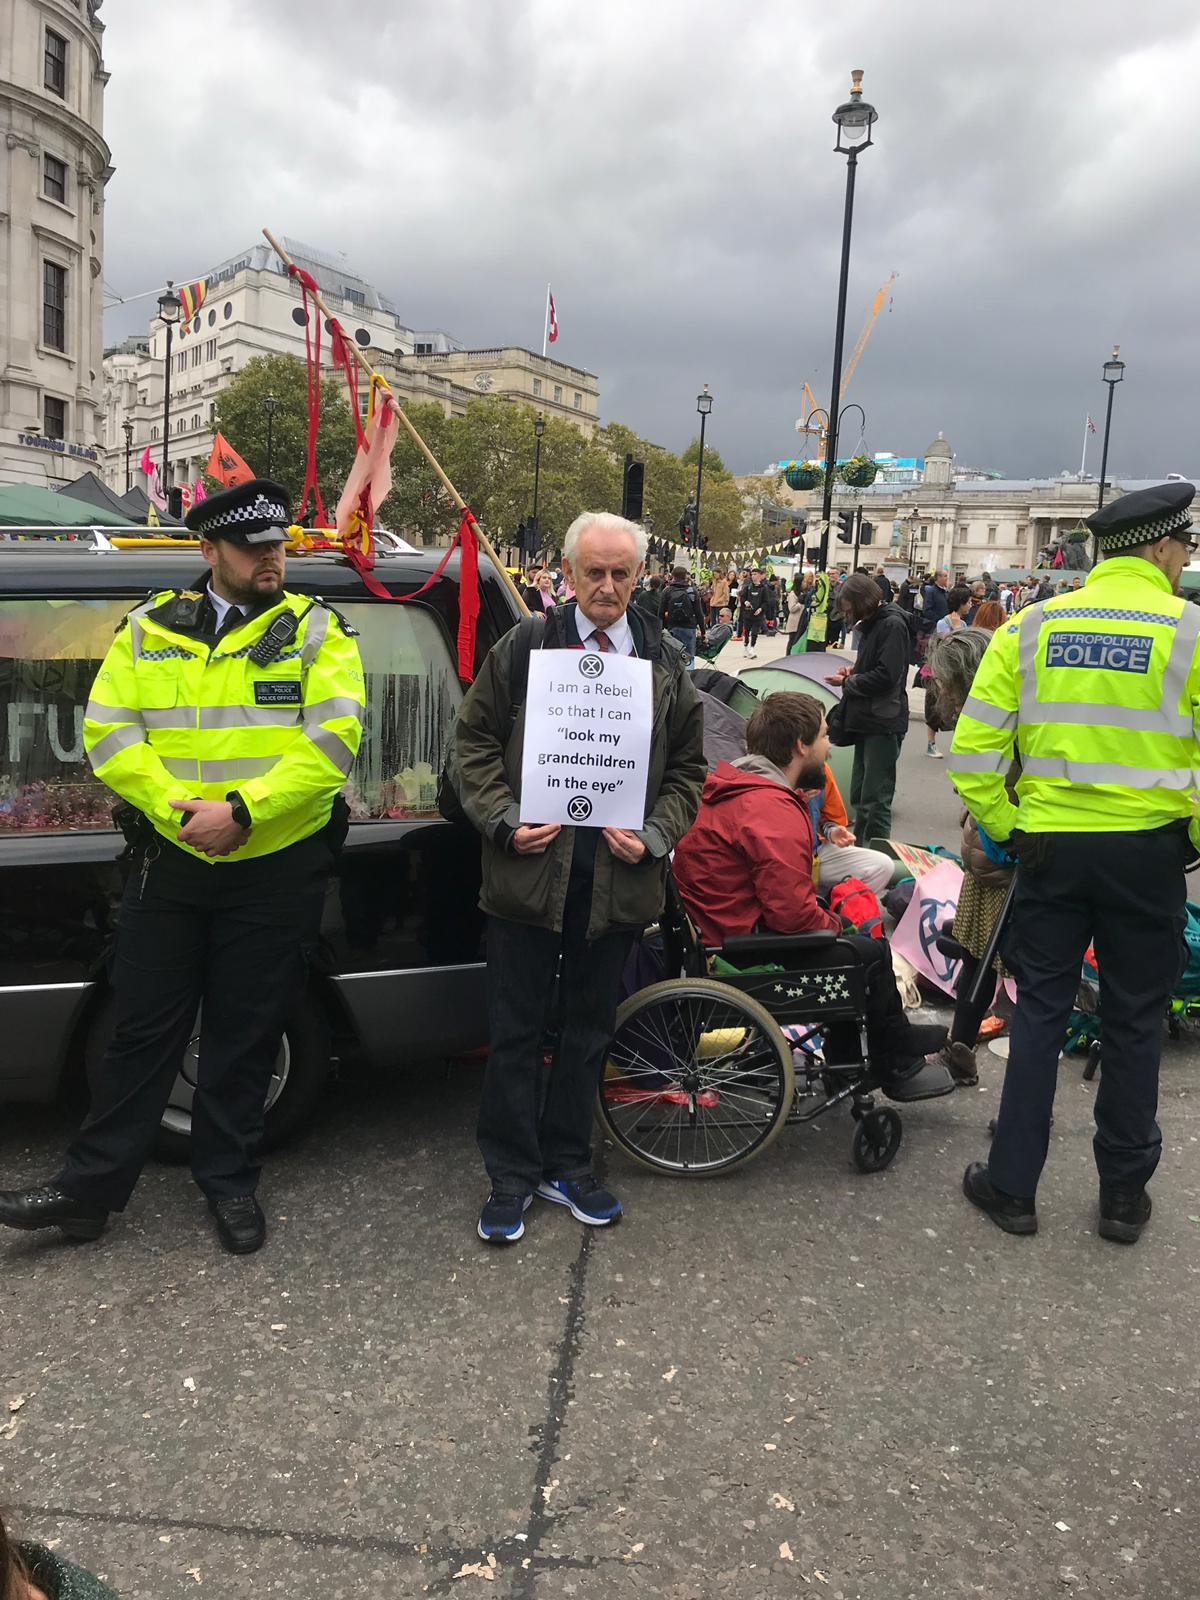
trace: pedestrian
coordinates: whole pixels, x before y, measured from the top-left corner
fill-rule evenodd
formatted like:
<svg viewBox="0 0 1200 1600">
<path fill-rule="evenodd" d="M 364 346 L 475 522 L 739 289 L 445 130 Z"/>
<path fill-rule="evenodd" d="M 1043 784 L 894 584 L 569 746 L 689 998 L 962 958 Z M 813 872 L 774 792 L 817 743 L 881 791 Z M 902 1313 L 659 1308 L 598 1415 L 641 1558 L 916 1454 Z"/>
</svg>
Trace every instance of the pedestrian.
<svg viewBox="0 0 1200 1600">
<path fill-rule="evenodd" d="M 971 627 L 984 631 L 990 634 L 1006 620 L 1006 613 L 1000 601 L 986 600 L 977 608 Z"/>
<path fill-rule="evenodd" d="M 957 725 L 949 770 L 981 833 L 1018 860 L 1016 895 L 1008 941 L 1019 990 L 1003 1094 L 989 1161 L 969 1165 L 963 1180 L 966 1197 L 1009 1233 L 1037 1232 L 1036 1191 L 1047 1152 L 1058 1061 L 1085 954 L 1092 945 L 1098 962 L 1103 1065 L 1094 1105 L 1100 1236 L 1132 1244 L 1152 1214 L 1146 1186 L 1162 1154 L 1156 1115 L 1163 1015 L 1184 962 L 1185 864 L 1193 854 L 1195 773 L 1200 763 L 1195 707 L 1200 704 L 1200 614 L 1175 592 L 1195 546 L 1190 511 L 1195 486 L 1177 481 L 1125 494 L 1088 519 L 1105 559 L 1088 574 L 1082 600 L 1071 592 L 1025 609 L 993 636 Z M 1015 804 L 1005 787 L 1005 773 L 1018 742 L 1023 771 Z"/>
<path fill-rule="evenodd" d="M 892 602 L 895 596 L 895 592 L 891 581 L 888 577 L 885 568 L 882 564 L 878 564 L 874 571 L 874 579 L 881 592 L 885 604 Z"/>
<path fill-rule="evenodd" d="M 910 648 L 909 625 L 898 607 L 883 603 L 880 591 L 868 573 L 854 573 L 843 584 L 841 603 L 845 617 L 862 628 L 862 645 L 855 663 L 825 678 L 828 683 L 842 686 L 839 742 L 854 744 L 850 802 L 854 815 L 854 832 L 860 844 L 890 837 L 897 762 L 910 718 L 905 680 Z"/>
<path fill-rule="evenodd" d="M 919 670 L 918 679 L 925 689 L 925 722 L 927 739 L 926 756 L 936 759 L 943 759 L 936 742 L 936 734 L 948 727 L 939 714 L 937 686 L 930 671 L 928 660 L 930 637 L 927 635 L 925 657 Z M 967 627 L 966 617 L 973 605 L 972 591 L 964 585 L 957 585 L 948 591 L 946 598 L 947 612 L 935 625 L 932 638 L 951 634 Z"/>
<path fill-rule="evenodd" d="M 265 1102 L 283 1031 L 316 947 L 326 882 L 346 821 L 339 792 L 351 770 L 362 734 L 365 680 L 353 632 L 330 608 L 284 590 L 284 548 L 290 516 L 285 489 L 256 478 L 203 500 L 185 518 L 210 572 L 195 590 L 165 591 L 134 607 L 121 624 L 92 687 L 84 724 L 84 744 L 96 776 L 121 798 L 133 860 L 118 918 L 114 963 L 115 1025 L 111 1043 L 91 1080 L 91 1109 L 55 1178 L 33 1189 L 0 1194 L 0 1223 L 25 1230 L 58 1227 L 73 1238 L 98 1238 L 110 1212 L 124 1210 L 146 1159 L 203 1002 L 203 1033 L 192 1118 L 191 1163 L 224 1247 L 234 1254 L 257 1250 L 265 1240 L 264 1216 L 256 1198 Z"/>
<path fill-rule="evenodd" d="M 726 607 L 731 607 L 730 588 L 734 575 L 732 569 L 727 571 L 715 570 L 712 580 L 709 599 L 711 623 L 716 623 L 721 610 Z"/>
<path fill-rule="evenodd" d="M 663 599 L 662 578 L 656 575 L 648 578 L 642 587 L 638 588 L 633 597 L 633 604 L 647 614 L 657 619 L 661 618 Z"/>
<path fill-rule="evenodd" d="M 814 589 L 814 575 L 811 570 L 794 576 L 786 596 L 788 635 L 787 654 L 801 653 L 811 614 Z"/>
<path fill-rule="evenodd" d="M 754 658 L 757 654 L 757 644 L 764 625 L 764 621 L 769 602 L 769 596 L 762 569 L 757 566 L 751 570 L 749 581 L 744 586 L 740 594 L 743 640 L 746 657 Z"/>
<path fill-rule="evenodd" d="M 653 728 L 644 826 L 635 830 L 521 821 L 521 776 L 524 735 L 522 649 L 526 666 L 532 641 L 528 623 L 519 624 L 493 647 L 459 710 L 453 749 L 460 803 L 483 839 L 482 908 L 487 915 L 487 979 L 491 1045 L 480 1108 L 478 1139 L 492 1189 L 479 1217 L 478 1234 L 489 1243 L 511 1244 L 523 1236 L 525 1212 L 535 1193 L 595 1227 L 610 1224 L 623 1214 L 619 1200 L 599 1183 L 592 1168 L 591 1134 L 596 1093 L 613 1031 L 621 973 L 635 937 L 662 912 L 668 857 L 695 817 L 706 772 L 702 704 L 687 673 L 683 647 L 629 600 L 645 556 L 645 530 L 615 515 L 591 511 L 576 518 L 565 536 L 564 563 L 576 589 L 576 603 L 559 607 L 547 620 L 537 648 L 633 655 L 652 663 Z M 548 1073 L 542 1069 L 547 1031 L 553 1021 L 558 1039 Z M 557 992 L 558 1012 L 552 1018 L 550 1001 Z"/>
<path fill-rule="evenodd" d="M 704 646 L 709 660 L 713 660 L 717 654 L 733 636 L 733 615 L 730 607 L 724 607 L 718 612 L 717 619 L 705 635 Z"/>
<path fill-rule="evenodd" d="M 118 1600 L 113 1591 L 91 1573 L 65 1559 L 57 1550 L 38 1542 L 12 1540 L 0 1518 L 0 1600 Z"/>
<path fill-rule="evenodd" d="M 906 575 L 902 580 L 896 598 L 896 602 L 903 611 L 910 614 L 914 613 L 917 589 L 910 576 Z"/>
<path fill-rule="evenodd" d="M 542 569 L 535 576 L 533 585 L 525 590 L 524 599 L 530 611 L 545 614 L 551 610 L 557 602 L 554 594 L 553 577 L 548 570 Z"/>
<path fill-rule="evenodd" d="M 676 565 L 673 570 L 671 581 L 662 592 L 661 620 L 669 633 L 684 649 L 687 666 L 691 667 L 694 661 L 698 636 L 706 623 L 705 606 L 686 566 Z"/>
<path fill-rule="evenodd" d="M 970 603 L 964 618 L 967 626 L 973 626 L 976 612 L 988 597 L 985 582 L 978 580 L 969 585 Z"/>
</svg>

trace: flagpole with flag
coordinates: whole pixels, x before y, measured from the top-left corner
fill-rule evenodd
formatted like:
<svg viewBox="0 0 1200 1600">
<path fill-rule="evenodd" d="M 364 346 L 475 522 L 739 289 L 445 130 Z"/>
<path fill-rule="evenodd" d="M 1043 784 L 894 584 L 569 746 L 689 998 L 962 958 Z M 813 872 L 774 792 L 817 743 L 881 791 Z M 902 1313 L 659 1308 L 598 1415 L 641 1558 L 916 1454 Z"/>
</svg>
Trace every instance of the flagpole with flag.
<svg viewBox="0 0 1200 1600">
<path fill-rule="evenodd" d="M 547 345 L 557 341 L 559 333 L 556 310 L 550 283 L 547 283 L 542 355 L 545 359 L 547 352 Z"/>
<path fill-rule="evenodd" d="M 1084 480 L 1086 476 L 1086 455 L 1088 440 L 1088 434 L 1097 432 L 1089 413 L 1086 417 L 1083 438 L 1083 444 L 1080 473 L 1080 481 Z"/>
<path fill-rule="evenodd" d="M 551 299 L 551 286 L 548 281 L 547 285 L 544 312 L 543 344 L 542 353 L 543 359 L 547 354 L 547 346 L 550 321 Z"/>
</svg>

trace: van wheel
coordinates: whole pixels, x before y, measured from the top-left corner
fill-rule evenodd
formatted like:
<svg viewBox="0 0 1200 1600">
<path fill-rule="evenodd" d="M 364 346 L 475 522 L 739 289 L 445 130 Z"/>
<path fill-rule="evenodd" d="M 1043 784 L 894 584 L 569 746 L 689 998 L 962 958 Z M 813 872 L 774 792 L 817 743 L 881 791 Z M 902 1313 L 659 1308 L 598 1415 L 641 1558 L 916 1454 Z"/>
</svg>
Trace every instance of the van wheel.
<svg viewBox="0 0 1200 1600">
<path fill-rule="evenodd" d="M 303 994 L 285 1028 L 265 1104 L 264 1151 L 282 1146 L 309 1124 L 317 1110 L 331 1069 L 329 1029 L 321 1008 L 311 991 Z M 202 1027 L 202 1013 L 197 1014 L 196 1028 L 185 1052 L 183 1067 L 175 1082 L 154 1143 L 154 1152 L 162 1161 L 186 1163 L 190 1155 L 192 1109 Z M 110 995 L 97 1013 L 88 1032 L 86 1059 L 89 1082 L 99 1063 L 113 1031 L 115 1002 Z"/>
</svg>

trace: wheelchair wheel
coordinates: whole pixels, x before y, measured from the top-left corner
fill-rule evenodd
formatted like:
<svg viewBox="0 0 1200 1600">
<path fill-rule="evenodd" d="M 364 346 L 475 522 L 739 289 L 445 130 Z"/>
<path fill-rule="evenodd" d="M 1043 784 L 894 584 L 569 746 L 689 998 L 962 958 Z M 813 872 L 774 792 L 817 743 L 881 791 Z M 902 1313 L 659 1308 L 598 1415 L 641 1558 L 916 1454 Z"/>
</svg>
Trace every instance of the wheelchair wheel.
<svg viewBox="0 0 1200 1600">
<path fill-rule="evenodd" d="M 791 1107 L 795 1085 L 791 1049 L 771 1014 L 758 1001 L 723 983 L 706 979 L 664 981 L 640 991 L 620 1006 L 613 1043 L 599 1091 L 599 1115 L 605 1128 L 619 1148 L 640 1165 L 675 1176 L 700 1177 L 726 1172 L 750 1159 L 778 1136 Z"/>
<path fill-rule="evenodd" d="M 867 1173 L 882 1171 L 890 1164 L 898 1151 L 902 1138 L 902 1121 L 896 1110 L 884 1107 L 866 1112 L 856 1127 L 852 1147 L 853 1160 L 860 1171 Z"/>
</svg>

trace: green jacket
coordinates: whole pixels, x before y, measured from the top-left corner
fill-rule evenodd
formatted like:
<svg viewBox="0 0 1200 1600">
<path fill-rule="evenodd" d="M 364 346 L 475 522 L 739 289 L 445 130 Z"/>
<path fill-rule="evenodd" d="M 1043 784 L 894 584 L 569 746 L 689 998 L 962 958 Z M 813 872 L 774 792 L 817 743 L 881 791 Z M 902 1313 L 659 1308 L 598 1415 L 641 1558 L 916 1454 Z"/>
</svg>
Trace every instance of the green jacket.
<svg viewBox="0 0 1200 1600">
<path fill-rule="evenodd" d="M 561 931 L 576 831 L 567 825 L 543 854 L 522 856 L 511 849 L 511 839 L 518 825 L 524 726 L 524 693 L 512 683 L 522 623 L 494 645 L 463 703 L 456 723 L 454 757 L 458 794 L 466 814 L 483 837 L 482 909 L 491 916 Z M 636 866 L 618 861 L 599 840 L 596 848 L 589 941 L 615 928 L 641 928 L 658 917 L 663 907 L 668 856 L 695 819 L 707 770 L 703 747 L 703 710 L 679 644 L 652 618 L 631 607 L 627 614 L 638 655 L 652 661 L 654 701 L 646 816 L 640 835 L 647 853 Z M 538 648 L 568 648 L 579 643 L 574 604 L 556 607 L 546 619 Z"/>
<path fill-rule="evenodd" d="M 62 1559 L 54 1552 L 37 1543 L 21 1542 L 17 1548 L 36 1586 L 44 1591 L 51 1600 L 119 1600 L 114 1592 L 92 1574 Z"/>
</svg>

